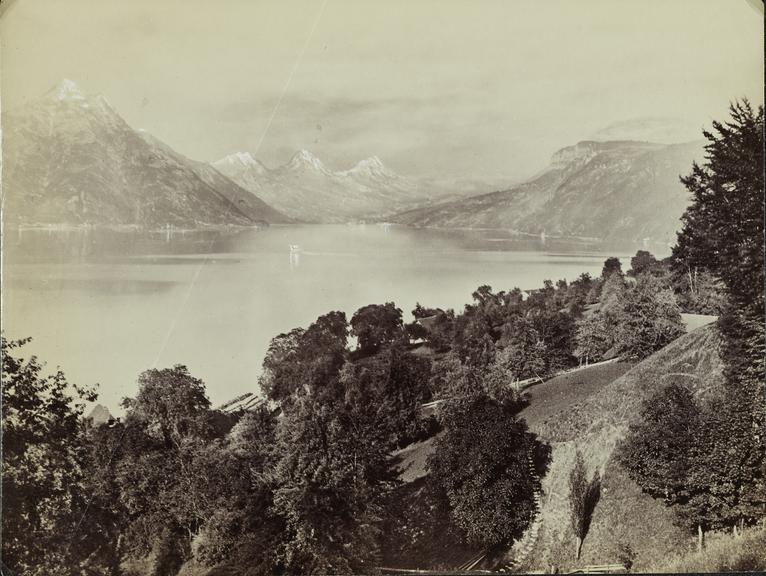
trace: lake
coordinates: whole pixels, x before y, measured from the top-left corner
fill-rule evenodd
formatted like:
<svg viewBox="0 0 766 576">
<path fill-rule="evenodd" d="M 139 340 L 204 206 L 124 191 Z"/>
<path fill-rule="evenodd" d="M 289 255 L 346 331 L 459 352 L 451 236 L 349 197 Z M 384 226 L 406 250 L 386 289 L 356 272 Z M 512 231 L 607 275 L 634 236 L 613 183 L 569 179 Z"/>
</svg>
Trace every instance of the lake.
<svg viewBox="0 0 766 576">
<path fill-rule="evenodd" d="M 204 380 L 214 406 L 245 392 L 256 392 L 263 356 L 272 336 L 312 322 L 316 317 L 331 310 L 343 310 L 349 318 L 361 305 L 394 301 L 403 311 L 407 322 L 416 302 L 433 307 L 461 309 L 478 285 L 487 284 L 498 290 L 539 288 L 545 279 L 574 279 L 584 272 L 599 276 L 604 259 L 610 254 L 586 244 L 574 245 L 562 240 L 518 237 L 498 232 L 449 232 L 372 225 L 277 226 L 261 229 L 189 232 L 169 231 L 155 233 L 96 230 L 4 230 L 3 322 L 5 338 L 34 337 L 26 352 L 38 354 L 50 367 L 61 366 L 69 380 L 85 386 L 99 383 L 100 401 L 116 414 L 121 397 L 135 395 L 137 374 L 148 368 L 186 364 L 194 375 Z"/>
</svg>

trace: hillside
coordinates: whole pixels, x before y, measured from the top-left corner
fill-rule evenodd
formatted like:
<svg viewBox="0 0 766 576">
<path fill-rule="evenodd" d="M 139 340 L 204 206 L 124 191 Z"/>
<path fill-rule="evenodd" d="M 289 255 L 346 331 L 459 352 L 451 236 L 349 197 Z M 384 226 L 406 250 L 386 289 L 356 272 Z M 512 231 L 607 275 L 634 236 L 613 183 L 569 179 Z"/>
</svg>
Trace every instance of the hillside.
<svg viewBox="0 0 766 576">
<path fill-rule="evenodd" d="M 722 365 L 717 353 L 718 337 L 714 325 L 707 325 L 690 332 L 638 364 L 620 362 L 594 366 L 561 375 L 528 389 L 525 393 L 530 403 L 520 414 L 532 430 L 551 444 L 553 450 L 551 468 L 542 481 L 543 494 L 541 511 L 542 523 L 534 547 L 518 569 L 522 571 L 549 570 L 552 564 L 565 571 L 589 564 L 619 563 L 620 546 L 629 544 L 636 555 L 634 561 L 637 570 L 654 570 L 666 558 L 689 549 L 694 540 L 680 531 L 673 523 L 673 513 L 656 500 L 644 494 L 613 458 L 615 447 L 638 412 L 642 401 L 659 388 L 678 378 L 692 386 L 698 396 L 704 398 L 715 392 L 722 383 Z M 574 541 L 569 528 L 568 481 L 576 450 L 583 452 L 590 473 L 599 470 L 603 480 L 603 488 L 589 534 L 584 543 L 580 563 L 574 564 Z M 403 483 L 413 483 L 425 476 L 425 463 L 433 448 L 433 438 L 400 449 L 395 466 Z M 514 554 L 510 551 L 501 565 L 508 564 Z"/>
<path fill-rule="evenodd" d="M 335 223 L 367 219 L 382 219 L 399 212 L 445 199 L 448 193 L 438 187 L 426 186 L 421 183 L 397 174 L 384 165 L 380 159 L 374 156 L 360 161 L 348 170 L 331 170 L 322 161 L 306 149 L 295 153 L 289 162 L 271 170 L 247 152 L 234 153 L 214 163 L 214 167 L 245 188 L 282 212 L 296 219 L 308 222 Z"/>
<path fill-rule="evenodd" d="M 544 232 L 549 237 L 581 237 L 598 239 L 612 243 L 659 244 L 664 246 L 673 241 L 688 200 L 687 192 L 679 180 L 679 175 L 689 173 L 693 159 L 701 158 L 702 144 L 697 142 L 669 145 L 632 141 L 584 141 L 554 153 L 548 168 L 525 183 L 507 190 L 490 193 L 397 214 L 393 221 L 417 227 L 496 228 L 537 235 Z"/>
<path fill-rule="evenodd" d="M 655 391 L 676 379 L 686 382 L 700 398 L 706 398 L 723 384 L 722 365 L 717 353 L 718 337 L 714 326 L 706 326 L 688 333 L 595 391 L 591 389 L 585 398 L 562 377 L 552 380 L 545 385 L 552 389 L 566 385 L 571 394 L 568 402 L 560 398 L 550 405 L 551 410 L 541 410 L 533 395 L 532 404 L 521 415 L 529 420 L 530 429 L 552 444 L 553 450 L 552 465 L 543 480 L 542 528 L 534 548 L 522 570 L 548 569 L 553 564 L 564 570 L 584 565 L 620 562 L 620 547 L 628 544 L 635 554 L 635 570 L 652 570 L 667 556 L 689 548 L 694 544 L 692 538 L 682 533 L 673 523 L 673 513 L 659 502 L 644 494 L 614 459 L 614 450 L 633 418 L 637 418 L 641 402 Z M 603 485 L 600 501 L 596 507 L 590 531 L 585 539 L 579 564 L 574 563 L 574 541 L 569 525 L 568 480 L 577 448 L 582 452 L 590 472 L 601 471 Z"/>
<path fill-rule="evenodd" d="M 169 224 L 182 227 L 213 225 L 247 225 L 288 221 L 286 217 L 209 166 L 189 160 L 147 133 L 132 129 L 103 97 L 84 94 L 73 82 L 66 80 L 50 92 L 3 116 L 4 206 L 8 224 L 50 224 L 135 225 L 147 227 L 161 227 Z"/>
</svg>

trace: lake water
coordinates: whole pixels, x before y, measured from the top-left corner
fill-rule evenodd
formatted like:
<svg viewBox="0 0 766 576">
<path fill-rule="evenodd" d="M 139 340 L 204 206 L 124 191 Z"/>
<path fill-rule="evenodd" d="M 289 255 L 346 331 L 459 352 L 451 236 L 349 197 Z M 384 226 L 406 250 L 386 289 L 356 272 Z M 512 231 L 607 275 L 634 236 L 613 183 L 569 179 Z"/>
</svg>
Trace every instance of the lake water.
<svg viewBox="0 0 766 576">
<path fill-rule="evenodd" d="M 290 226 L 222 232 L 153 233 L 92 231 L 6 230 L 4 236 L 3 321 L 6 338 L 34 337 L 28 348 L 52 367 L 60 365 L 70 380 L 85 385 L 99 383 L 100 401 L 117 413 L 120 398 L 135 394 L 137 375 L 146 368 L 186 364 L 194 375 L 204 380 L 214 406 L 247 391 L 255 391 L 264 353 L 272 336 L 312 322 L 317 316 L 332 310 L 344 310 L 349 318 L 362 305 L 395 301 L 409 321 L 416 302 L 435 307 L 462 309 L 478 286 L 489 283 L 495 290 L 540 287 L 544 279 L 574 279 L 585 271 L 597 276 L 607 254 L 589 246 L 514 237 L 496 232 L 451 233 L 374 225 L 358 226 Z M 290 245 L 299 245 L 299 251 L 291 253 Z"/>
</svg>

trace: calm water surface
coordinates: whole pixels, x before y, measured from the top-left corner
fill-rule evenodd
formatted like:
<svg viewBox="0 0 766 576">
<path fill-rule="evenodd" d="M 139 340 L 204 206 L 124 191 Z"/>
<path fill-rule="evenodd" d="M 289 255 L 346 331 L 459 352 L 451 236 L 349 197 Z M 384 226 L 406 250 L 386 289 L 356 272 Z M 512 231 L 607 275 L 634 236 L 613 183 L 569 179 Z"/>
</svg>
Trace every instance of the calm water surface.
<svg viewBox="0 0 766 576">
<path fill-rule="evenodd" d="M 137 375 L 146 368 L 186 364 L 194 375 L 204 380 L 214 406 L 246 391 L 256 391 L 263 356 L 272 336 L 307 324 L 330 310 L 344 310 L 349 318 L 361 305 L 394 301 L 405 313 L 407 321 L 416 302 L 435 307 L 461 309 L 477 286 L 487 283 L 497 290 L 538 288 L 545 279 L 574 279 L 585 271 L 598 276 L 606 254 L 586 245 L 572 246 L 549 240 L 513 238 L 496 232 L 457 233 L 368 225 L 364 226 L 291 226 L 229 232 L 143 233 L 134 232 L 6 230 L 4 241 L 4 334 L 8 338 L 34 337 L 29 347 L 52 367 L 61 366 L 71 381 L 87 385 L 99 383 L 100 401 L 117 413 L 120 398 L 135 394 Z M 299 251 L 291 253 L 290 245 L 299 245 Z"/>
</svg>

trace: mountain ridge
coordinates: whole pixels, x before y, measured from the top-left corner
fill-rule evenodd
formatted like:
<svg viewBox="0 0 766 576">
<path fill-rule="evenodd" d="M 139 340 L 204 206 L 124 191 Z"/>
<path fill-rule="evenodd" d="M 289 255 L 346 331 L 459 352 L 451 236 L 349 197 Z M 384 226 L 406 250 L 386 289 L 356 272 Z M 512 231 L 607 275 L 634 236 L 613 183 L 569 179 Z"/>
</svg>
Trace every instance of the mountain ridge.
<svg viewBox="0 0 766 576">
<path fill-rule="evenodd" d="M 553 154 L 548 167 L 526 182 L 513 187 L 401 213 L 393 217 L 394 222 L 417 227 L 458 228 L 493 228 L 528 234 L 627 242 L 634 244 L 659 244 L 665 246 L 673 241 L 680 226 L 680 218 L 689 202 L 689 197 L 678 176 L 691 170 L 692 161 L 701 157 L 704 145 L 699 141 L 668 145 L 634 140 L 603 141 L 586 140 L 559 150 Z"/>
<path fill-rule="evenodd" d="M 188 159 L 145 131 L 134 130 L 102 96 L 86 95 L 72 80 L 64 80 L 54 88 L 20 108 L 3 114 L 4 174 L 4 205 L 7 214 L 13 214 L 16 224 L 133 225 L 152 228 L 170 225 L 187 227 L 231 225 L 247 226 L 291 220 L 207 165 Z"/>
<path fill-rule="evenodd" d="M 233 153 L 211 163 L 214 167 L 246 189 L 262 198 L 269 204 L 291 217 L 308 222 L 337 223 L 368 219 L 382 219 L 406 209 L 431 204 L 437 200 L 449 197 L 454 194 L 437 186 L 429 187 L 420 182 L 400 175 L 391 170 L 375 155 L 362 159 L 346 170 L 332 170 L 310 151 L 302 149 L 295 152 L 288 162 L 272 168 L 266 166 L 249 152 L 243 151 Z"/>
</svg>

